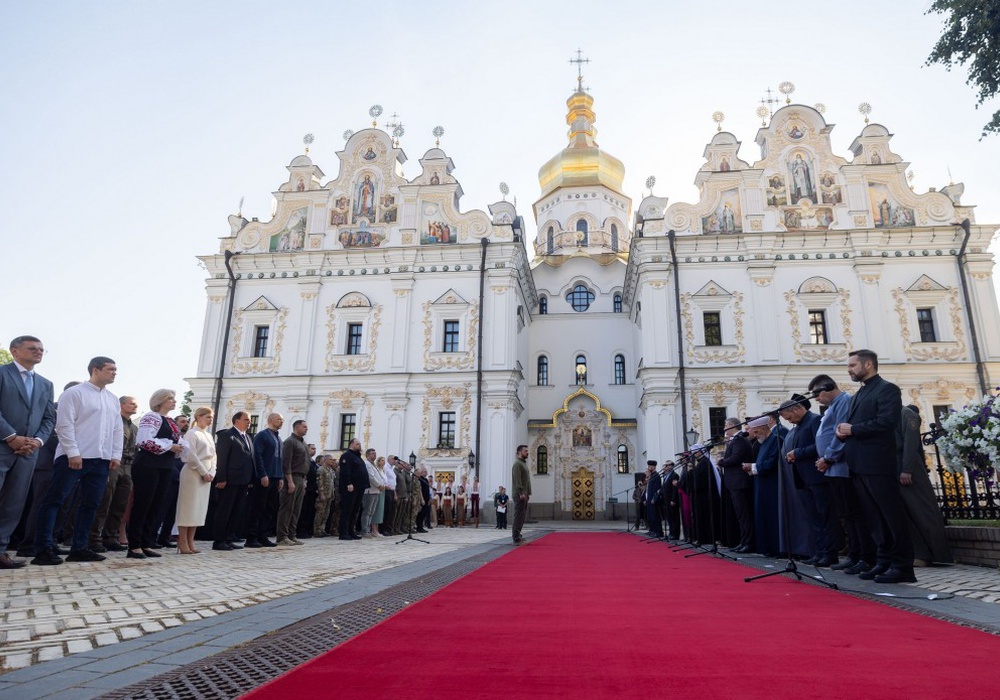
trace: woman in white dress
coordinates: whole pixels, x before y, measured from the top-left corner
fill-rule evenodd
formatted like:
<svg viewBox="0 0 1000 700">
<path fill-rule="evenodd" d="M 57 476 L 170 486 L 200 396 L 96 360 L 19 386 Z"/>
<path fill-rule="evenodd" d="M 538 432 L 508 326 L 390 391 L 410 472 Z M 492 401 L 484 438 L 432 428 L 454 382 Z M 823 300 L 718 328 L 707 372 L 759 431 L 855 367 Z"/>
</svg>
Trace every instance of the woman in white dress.
<svg viewBox="0 0 1000 700">
<path fill-rule="evenodd" d="M 204 525 L 209 502 L 212 482 L 216 472 L 216 455 L 214 439 L 206 430 L 214 418 L 211 408 L 201 407 L 194 412 L 194 426 L 188 432 L 185 439 L 187 444 L 180 457 L 185 465 L 180 475 L 179 492 L 177 503 L 176 522 L 178 529 L 178 551 L 182 554 L 194 554 L 199 553 L 194 544 L 194 537 L 197 527 Z"/>
</svg>

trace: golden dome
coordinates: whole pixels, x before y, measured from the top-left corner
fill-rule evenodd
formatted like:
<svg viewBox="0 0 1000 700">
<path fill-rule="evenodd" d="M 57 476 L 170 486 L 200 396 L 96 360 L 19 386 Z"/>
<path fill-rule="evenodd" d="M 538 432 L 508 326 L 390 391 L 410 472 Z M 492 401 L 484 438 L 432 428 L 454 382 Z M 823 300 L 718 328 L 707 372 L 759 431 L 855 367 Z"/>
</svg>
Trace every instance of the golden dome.
<svg viewBox="0 0 1000 700">
<path fill-rule="evenodd" d="M 621 161 L 598 148 L 596 141 L 595 114 L 592 109 L 593 97 L 581 90 L 577 90 L 567 101 L 567 123 L 570 127 L 568 146 L 539 169 L 539 181 L 543 197 L 561 187 L 601 185 L 621 193 L 624 175 L 624 166 Z"/>
</svg>

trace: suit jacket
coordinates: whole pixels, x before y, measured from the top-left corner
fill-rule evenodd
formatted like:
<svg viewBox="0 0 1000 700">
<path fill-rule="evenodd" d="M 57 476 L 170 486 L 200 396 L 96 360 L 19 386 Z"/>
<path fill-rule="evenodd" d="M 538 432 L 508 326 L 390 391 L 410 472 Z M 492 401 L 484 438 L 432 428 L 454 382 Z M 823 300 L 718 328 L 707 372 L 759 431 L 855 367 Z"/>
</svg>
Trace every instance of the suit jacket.
<svg viewBox="0 0 1000 700">
<path fill-rule="evenodd" d="M 367 469 L 361 456 L 358 452 L 349 449 L 344 451 L 339 460 L 340 474 L 338 489 L 342 497 L 348 494 L 361 495 L 369 485 Z M 354 487 L 352 493 L 347 490 L 348 484 Z"/>
<path fill-rule="evenodd" d="M 753 477 L 742 470 L 742 463 L 753 463 L 752 448 L 749 440 L 741 434 L 736 434 L 726 444 L 723 457 L 718 460 L 718 465 L 723 468 L 724 480 L 727 488 L 731 490 L 738 490 L 751 489 L 753 485 Z"/>
<path fill-rule="evenodd" d="M 254 475 L 254 461 L 252 448 L 236 428 L 232 427 L 218 432 L 216 438 L 217 466 L 215 482 L 224 482 L 229 486 L 244 486 L 250 484 Z"/>
<path fill-rule="evenodd" d="M 253 446 L 255 470 L 255 479 L 258 481 L 266 476 L 270 479 L 283 479 L 284 475 L 282 467 L 282 442 L 275 431 L 267 428 L 257 432 L 253 440 Z"/>
<path fill-rule="evenodd" d="M 816 436 L 821 420 L 819 415 L 808 411 L 803 418 L 789 433 L 784 443 L 783 448 L 785 454 L 794 450 L 793 474 L 795 482 L 797 488 L 803 488 L 807 486 L 827 483 L 825 475 L 817 470 L 815 464 L 818 457 L 816 442 Z"/>
<path fill-rule="evenodd" d="M 900 388 L 876 375 L 867 381 L 853 397 L 846 421 L 851 424 L 851 435 L 845 440 L 845 456 L 852 474 L 885 475 L 895 476 L 897 471 L 897 456 L 896 437 L 902 409 Z"/>
<path fill-rule="evenodd" d="M 54 428 L 55 421 L 54 392 L 52 382 L 35 373 L 32 396 L 29 400 L 20 372 L 14 362 L 0 367 L 0 440 L 12 435 L 36 437 L 43 443 L 47 441 Z M 7 444 L 0 441 L 0 467 L 8 468 L 19 458 Z M 32 465 L 37 458 L 38 449 L 30 457 L 21 458 Z"/>
<path fill-rule="evenodd" d="M 662 500 L 662 478 L 658 471 L 654 471 L 648 480 L 645 495 L 645 503 L 654 505 Z"/>
<path fill-rule="evenodd" d="M 680 504 L 678 487 L 680 479 L 680 475 L 676 469 L 672 469 L 668 474 L 661 474 L 663 501 L 669 508 L 671 503 Z"/>
</svg>

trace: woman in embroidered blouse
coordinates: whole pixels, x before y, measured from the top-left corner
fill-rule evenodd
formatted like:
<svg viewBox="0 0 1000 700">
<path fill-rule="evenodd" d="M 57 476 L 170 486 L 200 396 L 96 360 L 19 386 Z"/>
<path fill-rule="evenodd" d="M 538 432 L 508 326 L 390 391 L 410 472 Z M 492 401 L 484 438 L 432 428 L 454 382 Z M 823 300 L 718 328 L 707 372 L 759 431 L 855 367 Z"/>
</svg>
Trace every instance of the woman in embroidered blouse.
<svg viewBox="0 0 1000 700">
<path fill-rule="evenodd" d="M 160 388 L 150 398 L 151 410 L 140 419 L 136 440 L 136 450 L 132 467 L 133 491 L 133 503 L 127 529 L 128 545 L 127 558 L 154 558 L 162 556 L 152 548 L 156 535 L 156 521 L 173 474 L 174 456 L 182 452 L 179 427 L 166 415 L 176 407 L 175 391 Z"/>
<path fill-rule="evenodd" d="M 207 407 L 199 407 L 194 414 L 194 425 L 185 436 L 186 446 L 180 457 L 185 465 L 180 476 L 179 492 L 175 522 L 178 527 L 178 551 L 182 554 L 195 554 L 200 552 L 195 547 L 194 538 L 197 528 L 205 524 L 212 482 L 216 472 L 216 454 L 214 441 L 207 431 L 213 420 L 213 411 Z"/>
</svg>

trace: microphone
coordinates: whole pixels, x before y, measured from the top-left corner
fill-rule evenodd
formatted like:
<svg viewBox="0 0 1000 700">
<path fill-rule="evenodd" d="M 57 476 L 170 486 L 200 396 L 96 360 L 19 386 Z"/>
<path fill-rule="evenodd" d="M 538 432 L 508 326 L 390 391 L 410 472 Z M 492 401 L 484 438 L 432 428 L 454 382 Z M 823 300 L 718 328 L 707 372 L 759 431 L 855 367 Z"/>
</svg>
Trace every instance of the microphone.
<svg viewBox="0 0 1000 700">
<path fill-rule="evenodd" d="M 819 386 L 818 385 L 815 389 L 808 393 L 808 398 L 813 398 L 817 397 L 820 393 L 834 390 L 837 388 L 836 384 L 830 382 Z"/>
</svg>

